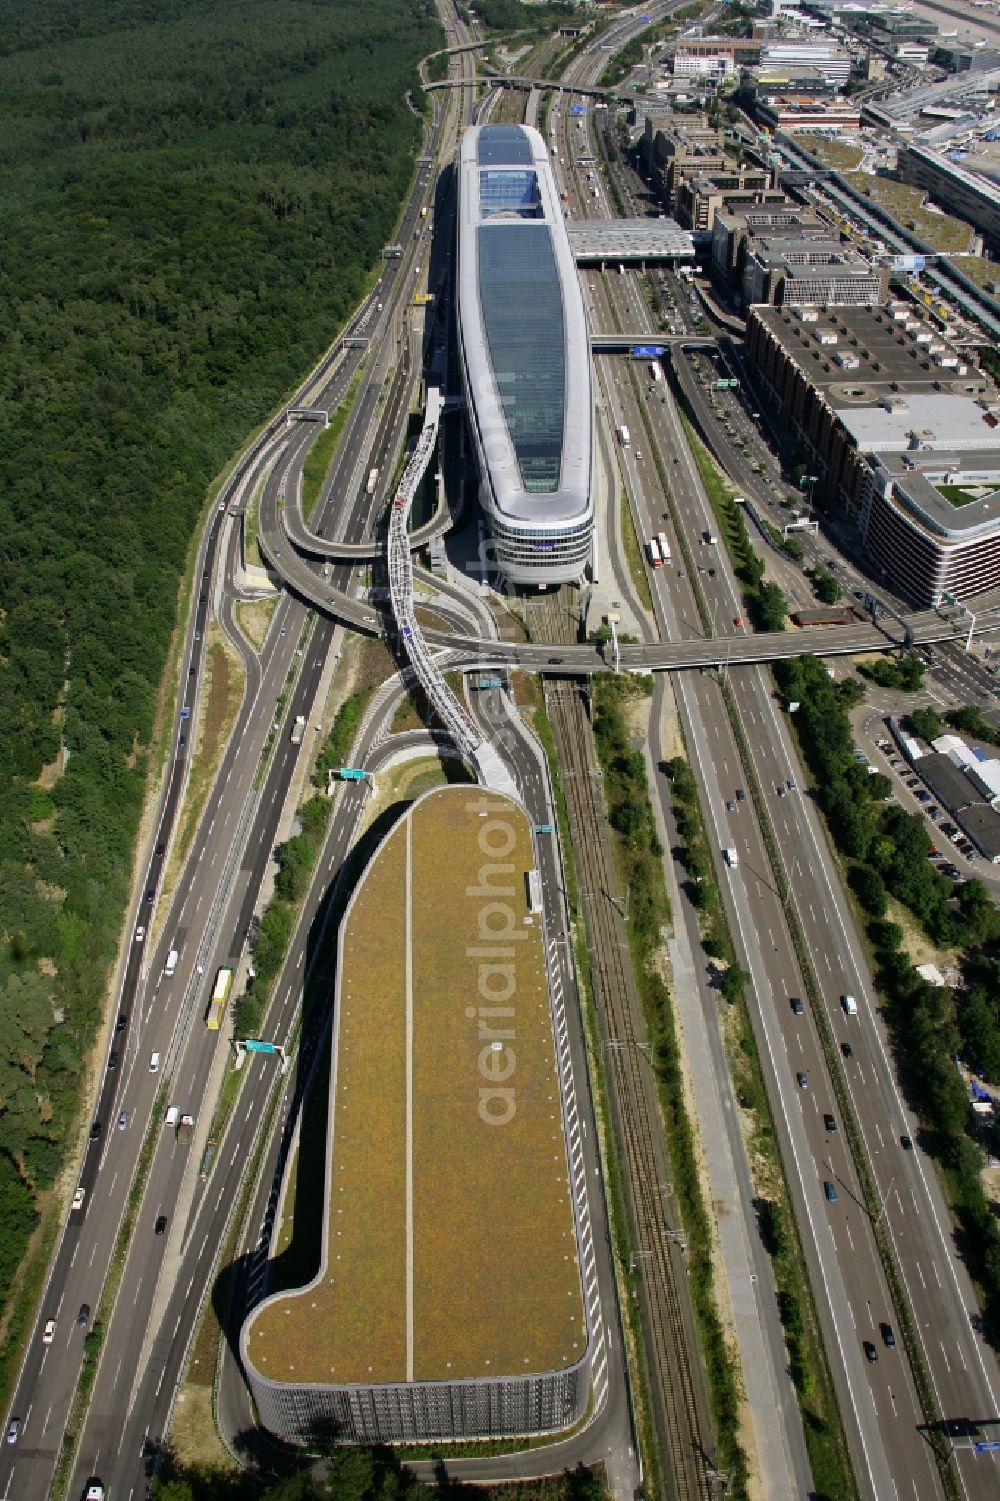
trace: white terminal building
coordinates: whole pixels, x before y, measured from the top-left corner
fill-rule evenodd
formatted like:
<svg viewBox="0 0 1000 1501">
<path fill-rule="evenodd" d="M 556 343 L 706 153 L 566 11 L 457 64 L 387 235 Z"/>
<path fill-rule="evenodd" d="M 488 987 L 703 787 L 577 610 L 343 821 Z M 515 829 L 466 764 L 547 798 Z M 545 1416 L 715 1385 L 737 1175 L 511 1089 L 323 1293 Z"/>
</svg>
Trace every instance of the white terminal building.
<svg viewBox="0 0 1000 1501">
<path fill-rule="evenodd" d="M 530 588 L 580 580 L 591 557 L 594 529 L 593 487 L 595 434 L 591 353 L 582 293 L 557 190 L 542 136 L 532 128 L 513 125 L 473 127 L 463 135 L 460 156 L 458 232 L 458 329 L 468 418 L 481 474 L 481 497 L 494 545 L 497 570 L 511 583 Z"/>
</svg>

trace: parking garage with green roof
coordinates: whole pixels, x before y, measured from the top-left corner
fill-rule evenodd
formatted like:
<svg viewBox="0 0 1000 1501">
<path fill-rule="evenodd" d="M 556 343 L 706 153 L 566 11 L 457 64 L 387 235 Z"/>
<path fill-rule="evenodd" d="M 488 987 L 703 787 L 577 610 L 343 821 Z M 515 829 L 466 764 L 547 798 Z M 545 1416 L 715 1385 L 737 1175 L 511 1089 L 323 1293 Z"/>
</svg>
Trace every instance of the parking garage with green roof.
<svg viewBox="0 0 1000 1501">
<path fill-rule="evenodd" d="M 275 1432 L 300 1441 L 317 1423 L 334 1422 L 362 1441 L 551 1430 L 575 1421 L 586 1402 L 588 1341 L 541 917 L 529 909 L 526 878 L 534 863 L 531 824 L 518 802 L 477 788 L 450 786 L 429 792 L 408 809 L 375 852 L 349 905 L 341 927 L 334 1019 L 322 1265 L 310 1286 L 266 1299 L 248 1318 L 241 1341 L 249 1377 L 263 1419 Z"/>
</svg>

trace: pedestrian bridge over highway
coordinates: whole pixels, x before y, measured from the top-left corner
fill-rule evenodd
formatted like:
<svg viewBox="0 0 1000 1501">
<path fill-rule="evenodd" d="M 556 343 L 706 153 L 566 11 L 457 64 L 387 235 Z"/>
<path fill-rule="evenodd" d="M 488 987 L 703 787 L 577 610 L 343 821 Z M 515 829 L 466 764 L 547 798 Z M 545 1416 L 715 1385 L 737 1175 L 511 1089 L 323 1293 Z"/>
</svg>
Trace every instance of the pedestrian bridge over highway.
<svg viewBox="0 0 1000 1501">
<path fill-rule="evenodd" d="M 508 771 L 491 745 L 485 740 L 448 685 L 439 664 L 426 643 L 414 610 L 411 540 L 407 530 L 409 513 L 418 487 L 434 453 L 442 404 L 439 389 L 429 386 L 422 433 L 393 499 L 388 530 L 388 565 L 392 610 L 400 641 L 432 709 L 463 756 L 473 765 L 484 785 L 519 799 L 519 795 Z"/>
</svg>

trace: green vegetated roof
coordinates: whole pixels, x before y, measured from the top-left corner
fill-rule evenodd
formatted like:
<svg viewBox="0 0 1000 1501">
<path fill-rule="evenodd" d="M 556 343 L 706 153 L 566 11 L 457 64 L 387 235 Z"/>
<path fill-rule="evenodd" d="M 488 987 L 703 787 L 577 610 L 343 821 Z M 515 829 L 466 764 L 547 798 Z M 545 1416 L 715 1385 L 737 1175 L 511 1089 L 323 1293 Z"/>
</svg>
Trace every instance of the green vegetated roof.
<svg viewBox="0 0 1000 1501">
<path fill-rule="evenodd" d="M 369 864 L 344 923 L 336 1018 L 325 1264 L 315 1285 L 264 1303 L 249 1329 L 247 1349 L 257 1370 L 274 1381 L 339 1385 L 523 1375 L 570 1366 L 585 1353 L 586 1335 L 541 926 L 528 910 L 525 877 L 533 861 L 531 828 L 522 808 L 499 795 L 457 785 L 434 790 L 419 800 L 389 834 Z"/>
</svg>

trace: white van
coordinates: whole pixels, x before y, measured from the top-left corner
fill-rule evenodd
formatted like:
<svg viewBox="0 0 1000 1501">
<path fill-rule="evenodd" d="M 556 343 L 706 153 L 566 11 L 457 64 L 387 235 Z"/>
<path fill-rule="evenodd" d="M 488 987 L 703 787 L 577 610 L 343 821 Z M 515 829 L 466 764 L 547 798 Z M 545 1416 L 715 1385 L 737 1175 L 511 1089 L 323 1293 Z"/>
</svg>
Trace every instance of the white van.
<svg viewBox="0 0 1000 1501">
<path fill-rule="evenodd" d="M 179 1107 L 173 1105 L 168 1108 L 165 1118 L 165 1126 L 169 1128 L 174 1128 L 177 1124 L 180 1116 Z"/>
<path fill-rule="evenodd" d="M 165 975 L 169 976 L 173 975 L 177 967 L 179 957 L 179 953 L 178 949 L 174 948 L 169 951 L 165 965 Z"/>
<path fill-rule="evenodd" d="M 151 1054 L 149 1064 L 149 1070 L 151 1073 L 155 1073 L 159 1071 L 160 1061 L 160 1053 L 154 1050 Z"/>
<path fill-rule="evenodd" d="M 841 1004 L 846 1014 L 850 1016 L 857 1015 L 858 1011 L 858 1007 L 855 997 L 851 994 L 844 994 L 841 998 Z"/>
</svg>

